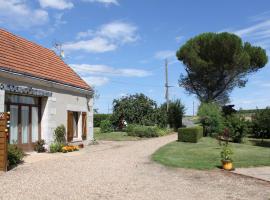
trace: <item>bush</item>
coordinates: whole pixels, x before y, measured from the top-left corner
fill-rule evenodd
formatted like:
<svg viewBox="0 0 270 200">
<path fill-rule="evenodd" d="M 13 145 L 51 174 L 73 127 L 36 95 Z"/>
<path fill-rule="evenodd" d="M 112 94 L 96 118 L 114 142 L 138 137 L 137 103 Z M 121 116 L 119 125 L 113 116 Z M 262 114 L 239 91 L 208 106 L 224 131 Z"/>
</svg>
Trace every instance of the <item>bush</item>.
<svg viewBox="0 0 270 200">
<path fill-rule="evenodd" d="M 42 140 L 38 140 L 34 145 L 34 150 L 38 152 L 39 153 L 45 152 L 46 150 L 44 144 L 45 146 L 45 140 L 41 139 Z"/>
<path fill-rule="evenodd" d="M 23 149 L 18 148 L 15 144 L 9 144 L 8 147 L 8 156 L 7 154 L 8 160 L 8 168 L 9 168 L 13 166 L 15 166 L 21 162 L 22 162 L 23 156 L 24 158 L 24 154 L 22 150 Z"/>
<path fill-rule="evenodd" d="M 265 109 L 257 110 L 253 116 L 252 117 L 252 126 L 253 132 L 255 137 L 264 139 L 266 138 L 270 138 L 270 108 L 268 107 Z"/>
<path fill-rule="evenodd" d="M 100 127 L 101 121 L 106 120 L 110 120 L 111 114 L 94 114 L 94 127 Z"/>
<path fill-rule="evenodd" d="M 66 130 L 64 125 L 61 125 L 57 127 L 54 132 L 54 141 L 57 143 L 63 144 L 66 143 Z"/>
<path fill-rule="evenodd" d="M 185 112 L 185 108 L 183 104 L 182 104 L 180 100 L 174 100 L 176 101 L 171 101 L 169 104 L 169 109 L 167 113 L 167 105 L 166 103 L 162 104 L 157 110 L 156 113 L 156 121 L 159 127 L 166 127 L 169 123 L 170 128 L 173 128 L 176 132 L 178 129 L 178 128 L 182 127 L 182 119 Z"/>
<path fill-rule="evenodd" d="M 49 148 L 50 148 L 50 153 L 62 152 L 62 148 L 64 145 L 65 144 L 57 143 L 52 143 Z"/>
<path fill-rule="evenodd" d="M 113 131 L 112 124 L 110 120 L 103 120 L 102 122 L 101 120 L 100 127 L 100 132 L 103 133 L 112 132 Z"/>
<path fill-rule="evenodd" d="M 233 115 L 227 116 L 224 123 L 225 127 L 228 129 L 229 133 L 229 137 L 231 138 L 232 142 L 238 143 L 242 143 L 243 138 L 249 133 L 249 126 L 248 122 L 242 117 L 234 114 Z"/>
<path fill-rule="evenodd" d="M 113 113 L 111 119 L 112 122 L 115 127 L 119 127 L 120 122 L 124 119 L 129 124 L 136 124 L 149 126 L 150 125 L 155 125 L 155 113 L 157 105 L 156 102 L 145 95 L 141 93 L 137 94 L 125 96 L 119 99 L 114 99 L 113 102 Z"/>
<path fill-rule="evenodd" d="M 197 143 L 202 136 L 203 138 L 203 128 L 201 126 L 197 126 L 195 127 L 183 128 L 179 128 L 178 131 L 178 141 L 185 142 Z"/>
<path fill-rule="evenodd" d="M 128 127 L 126 129 L 127 134 L 130 136 L 140 137 L 147 138 L 163 136 L 171 132 L 169 129 L 161 129 L 155 126 L 150 126 L 132 125 L 128 125 Z"/>
<path fill-rule="evenodd" d="M 199 118 L 200 116 L 200 121 L 203 126 L 203 135 L 205 136 L 209 136 L 207 135 L 213 136 L 216 134 L 220 133 L 223 129 L 223 119 L 220 107 L 216 104 L 212 103 L 202 103 L 199 108 L 198 113 Z"/>
</svg>

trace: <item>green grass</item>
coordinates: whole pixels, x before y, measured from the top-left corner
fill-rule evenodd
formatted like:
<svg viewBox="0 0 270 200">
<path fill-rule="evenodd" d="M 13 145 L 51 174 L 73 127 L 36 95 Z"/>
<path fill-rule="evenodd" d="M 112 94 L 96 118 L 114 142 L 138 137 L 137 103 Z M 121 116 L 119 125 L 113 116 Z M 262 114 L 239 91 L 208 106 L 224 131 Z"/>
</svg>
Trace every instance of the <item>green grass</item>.
<svg viewBox="0 0 270 200">
<path fill-rule="evenodd" d="M 184 168 L 201 169 L 213 169 L 217 167 L 221 166 L 220 155 L 221 148 L 218 144 L 217 140 L 210 138 L 203 138 L 197 143 L 172 142 L 162 147 L 154 153 L 152 157 L 154 161 L 156 161 L 167 166 Z M 230 144 L 234 152 L 233 159 L 234 167 L 238 168 L 241 167 L 264 166 L 270 166 L 270 148 L 266 147 L 262 147 L 249 145 L 245 144 L 237 144 L 233 143 L 235 144 Z"/>
<path fill-rule="evenodd" d="M 135 141 L 140 139 L 141 138 L 130 136 L 128 136 L 126 132 L 114 132 L 104 133 L 100 133 L 100 129 L 98 128 L 94 128 L 94 136 L 96 140 L 100 140 L 115 141 Z"/>
</svg>

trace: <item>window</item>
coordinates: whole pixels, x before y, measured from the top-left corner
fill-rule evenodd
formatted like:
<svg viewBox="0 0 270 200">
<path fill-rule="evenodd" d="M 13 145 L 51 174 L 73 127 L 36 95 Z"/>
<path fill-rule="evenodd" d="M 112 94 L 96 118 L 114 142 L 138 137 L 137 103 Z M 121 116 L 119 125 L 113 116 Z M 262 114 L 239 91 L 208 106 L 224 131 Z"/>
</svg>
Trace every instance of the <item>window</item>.
<svg viewBox="0 0 270 200">
<path fill-rule="evenodd" d="M 25 96 L 10 94 L 6 94 L 5 99 L 7 103 L 25 104 L 33 105 L 37 105 L 38 103 L 38 99 L 37 97 Z"/>
</svg>

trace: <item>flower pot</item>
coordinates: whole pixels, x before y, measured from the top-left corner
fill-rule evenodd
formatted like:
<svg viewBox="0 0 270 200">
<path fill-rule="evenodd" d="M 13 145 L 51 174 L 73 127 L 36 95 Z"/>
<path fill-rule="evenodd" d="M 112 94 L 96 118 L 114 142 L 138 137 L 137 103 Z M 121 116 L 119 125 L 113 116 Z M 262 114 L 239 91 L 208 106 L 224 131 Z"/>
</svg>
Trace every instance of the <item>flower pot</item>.
<svg viewBox="0 0 270 200">
<path fill-rule="evenodd" d="M 233 164 L 231 160 L 222 160 L 221 163 L 222 161 L 222 166 L 224 170 L 232 170 L 233 168 Z"/>
</svg>

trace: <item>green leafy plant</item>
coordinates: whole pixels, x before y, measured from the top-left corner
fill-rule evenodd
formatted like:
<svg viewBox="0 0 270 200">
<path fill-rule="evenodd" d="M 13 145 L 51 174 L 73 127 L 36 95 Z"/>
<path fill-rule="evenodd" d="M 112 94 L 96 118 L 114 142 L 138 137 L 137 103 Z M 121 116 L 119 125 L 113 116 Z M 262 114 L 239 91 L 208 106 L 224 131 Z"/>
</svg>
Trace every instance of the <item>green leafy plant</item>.
<svg viewBox="0 0 270 200">
<path fill-rule="evenodd" d="M 228 129 L 229 133 L 229 137 L 231 138 L 232 142 L 238 143 L 242 143 L 243 139 L 249 132 L 249 123 L 242 117 L 238 115 L 234 114 L 232 115 L 228 115 L 230 116 L 225 117 L 225 120 L 224 124 L 227 129 Z"/>
<path fill-rule="evenodd" d="M 62 148 L 64 145 L 65 144 L 57 143 L 54 143 L 50 144 L 50 148 L 49 146 L 50 150 L 50 153 L 62 152 Z"/>
<path fill-rule="evenodd" d="M 101 121 L 106 120 L 110 120 L 111 116 L 111 114 L 94 114 L 94 127 L 100 127 Z"/>
<path fill-rule="evenodd" d="M 224 145 L 221 152 L 221 159 L 224 161 L 232 161 L 232 157 L 231 156 L 233 155 L 233 151 L 232 150 L 228 145 Z"/>
<path fill-rule="evenodd" d="M 197 126 L 195 127 L 183 128 L 179 128 L 178 131 L 178 141 L 185 142 L 197 143 L 199 140 L 199 139 L 203 137 L 203 128 L 201 126 Z"/>
<path fill-rule="evenodd" d="M 199 118 L 200 116 L 200 121 L 203 127 L 203 130 L 204 136 L 209 136 L 207 135 L 214 136 L 220 133 L 223 129 L 223 119 L 221 111 L 221 109 L 217 104 L 213 103 L 202 103 L 199 108 L 198 113 Z"/>
<path fill-rule="evenodd" d="M 46 151 L 45 146 L 45 140 L 41 139 L 39 140 L 36 142 L 35 142 L 34 146 L 34 150 L 39 153 L 45 152 Z"/>
<path fill-rule="evenodd" d="M 256 110 L 254 115 L 252 117 L 252 129 L 255 137 L 263 139 L 270 138 L 270 109 L 268 106 L 266 109 Z"/>
<path fill-rule="evenodd" d="M 124 130 L 127 132 L 128 136 L 132 136 L 139 137 L 147 138 L 163 136 L 171 132 L 169 129 L 162 129 L 156 126 L 151 126 L 133 125 L 128 125 L 128 127 Z"/>
<path fill-rule="evenodd" d="M 185 112 L 185 107 L 181 102 L 180 100 L 177 100 L 169 102 L 169 109 L 167 113 L 167 105 L 166 103 L 162 104 L 159 108 L 156 109 L 156 122 L 159 127 L 167 127 L 167 125 L 171 126 L 169 127 L 175 130 L 173 131 L 177 131 L 178 129 L 178 128 L 182 127 L 182 119 Z"/>
<path fill-rule="evenodd" d="M 101 133 L 105 133 L 112 132 L 113 131 L 112 124 L 110 120 L 103 120 L 102 122 L 101 120 L 100 127 L 100 131 Z"/>
<path fill-rule="evenodd" d="M 10 168 L 17 165 L 18 164 L 22 162 L 24 156 L 24 152 L 18 147 L 16 146 L 18 145 L 13 144 L 9 144 L 8 147 L 8 156 L 7 154 L 8 160 L 8 168 Z"/>
<path fill-rule="evenodd" d="M 123 97 L 119 99 L 114 99 L 113 104 L 113 113 L 111 119 L 112 122 L 115 127 L 119 127 L 119 124 L 122 119 L 126 120 L 128 124 L 132 124 L 145 125 L 150 126 L 155 125 L 155 117 L 156 115 L 155 110 L 157 106 L 156 102 L 145 95 L 141 93 L 140 94 L 136 94 Z"/>
<path fill-rule="evenodd" d="M 61 125 L 57 127 L 54 132 L 54 140 L 56 143 L 65 144 L 66 142 L 66 130 L 64 125 Z"/>
</svg>

